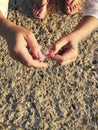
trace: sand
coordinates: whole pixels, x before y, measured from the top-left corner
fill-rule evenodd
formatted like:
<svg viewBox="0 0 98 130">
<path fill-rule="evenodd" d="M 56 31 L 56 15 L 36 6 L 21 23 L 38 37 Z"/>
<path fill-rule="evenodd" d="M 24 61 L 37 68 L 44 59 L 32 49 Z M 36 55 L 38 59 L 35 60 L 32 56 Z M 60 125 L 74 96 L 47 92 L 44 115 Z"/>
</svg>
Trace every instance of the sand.
<svg viewBox="0 0 98 130">
<path fill-rule="evenodd" d="M 85 39 L 79 43 L 79 54 L 78 58 L 75 62 L 70 64 L 63 67 L 56 66 L 56 63 L 50 60 L 45 60 L 49 65 L 48 69 L 41 69 L 27 68 L 18 62 L 14 61 L 9 55 L 6 42 L 1 36 L 0 39 L 0 130 L 97 130 L 98 124 L 98 116 L 97 112 L 98 102 L 97 103 L 98 97 L 98 28 L 94 32 Z M 72 16 L 69 16 L 64 13 L 64 9 L 63 4 L 61 6 L 61 0 L 54 2 L 56 0 L 51 0 L 50 6 L 53 2 L 56 6 L 52 13 L 43 20 L 34 19 L 32 16 L 31 11 L 33 3 L 32 0 L 10 0 L 10 4 L 8 18 L 13 22 L 26 28 L 34 33 L 39 44 L 43 46 L 42 50 L 45 55 L 51 47 L 54 42 L 64 35 L 72 31 L 82 16 L 82 14 L 76 14 Z"/>
</svg>

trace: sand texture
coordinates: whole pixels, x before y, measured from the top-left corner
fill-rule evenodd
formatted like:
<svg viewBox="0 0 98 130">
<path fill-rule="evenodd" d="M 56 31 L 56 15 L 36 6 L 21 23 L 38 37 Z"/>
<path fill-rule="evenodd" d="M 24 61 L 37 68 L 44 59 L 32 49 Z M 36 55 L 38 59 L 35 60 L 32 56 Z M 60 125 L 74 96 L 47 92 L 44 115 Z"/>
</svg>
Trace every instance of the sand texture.
<svg viewBox="0 0 98 130">
<path fill-rule="evenodd" d="M 79 54 L 78 58 L 75 62 L 70 64 L 63 67 L 56 66 L 55 62 L 50 60 L 46 60 L 49 65 L 48 69 L 41 69 L 27 68 L 18 62 L 14 61 L 9 55 L 9 54 L 6 42 L 1 36 L 0 39 L 0 130 L 97 130 L 98 124 L 98 78 L 98 28 L 94 32 L 81 42 L 79 44 Z M 42 53 L 47 54 L 53 43 L 61 37 L 66 34 L 72 31 L 77 24 L 83 14 L 76 14 L 72 16 L 69 16 L 64 13 L 64 4 L 61 4 L 61 0 L 52 0 L 49 5 L 55 4 L 55 8 L 51 14 L 42 20 L 34 19 L 31 12 L 32 7 L 33 3 L 32 0 L 10 0 L 10 4 L 8 17 L 10 20 L 18 25 L 22 26 L 33 32 L 39 44 L 42 45 Z"/>
</svg>

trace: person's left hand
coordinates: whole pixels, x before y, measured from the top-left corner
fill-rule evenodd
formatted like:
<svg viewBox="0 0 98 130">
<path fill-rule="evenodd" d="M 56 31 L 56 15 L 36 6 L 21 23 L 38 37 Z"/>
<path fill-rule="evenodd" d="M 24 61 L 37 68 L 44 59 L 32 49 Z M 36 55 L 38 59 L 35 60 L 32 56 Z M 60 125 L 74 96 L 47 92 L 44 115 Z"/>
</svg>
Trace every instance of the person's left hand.
<svg viewBox="0 0 98 130">
<path fill-rule="evenodd" d="M 78 42 L 79 42 L 77 38 L 77 37 L 72 34 L 68 34 L 68 35 L 63 37 L 55 43 L 53 45 L 52 49 L 50 51 L 48 56 L 52 59 L 56 61 L 57 64 L 61 66 L 66 65 L 76 60 L 78 55 Z"/>
</svg>

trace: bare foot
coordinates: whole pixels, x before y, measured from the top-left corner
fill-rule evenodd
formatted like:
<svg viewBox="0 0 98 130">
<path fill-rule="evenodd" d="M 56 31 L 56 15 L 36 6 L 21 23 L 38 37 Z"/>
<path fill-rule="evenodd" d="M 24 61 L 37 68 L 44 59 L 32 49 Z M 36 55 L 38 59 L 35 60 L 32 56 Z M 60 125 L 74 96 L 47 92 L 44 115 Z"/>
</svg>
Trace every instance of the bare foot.
<svg viewBox="0 0 98 130">
<path fill-rule="evenodd" d="M 44 18 L 47 12 L 47 7 L 49 0 L 34 0 L 34 3 L 32 12 L 34 17 L 37 18 L 41 19 Z"/>
<path fill-rule="evenodd" d="M 65 12 L 68 14 L 73 14 L 81 12 L 82 8 L 82 4 L 83 4 L 82 0 L 65 0 Z"/>
</svg>

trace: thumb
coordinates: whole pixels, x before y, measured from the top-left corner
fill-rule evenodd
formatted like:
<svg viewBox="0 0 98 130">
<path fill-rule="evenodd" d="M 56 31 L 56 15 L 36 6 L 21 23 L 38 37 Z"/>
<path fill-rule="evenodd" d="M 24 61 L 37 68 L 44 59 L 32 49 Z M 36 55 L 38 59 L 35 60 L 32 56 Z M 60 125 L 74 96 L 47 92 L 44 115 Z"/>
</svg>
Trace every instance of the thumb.
<svg viewBox="0 0 98 130">
<path fill-rule="evenodd" d="M 62 38 L 55 43 L 53 45 L 49 53 L 50 55 L 55 54 L 65 45 L 68 43 L 67 39 L 64 37 Z"/>
</svg>

